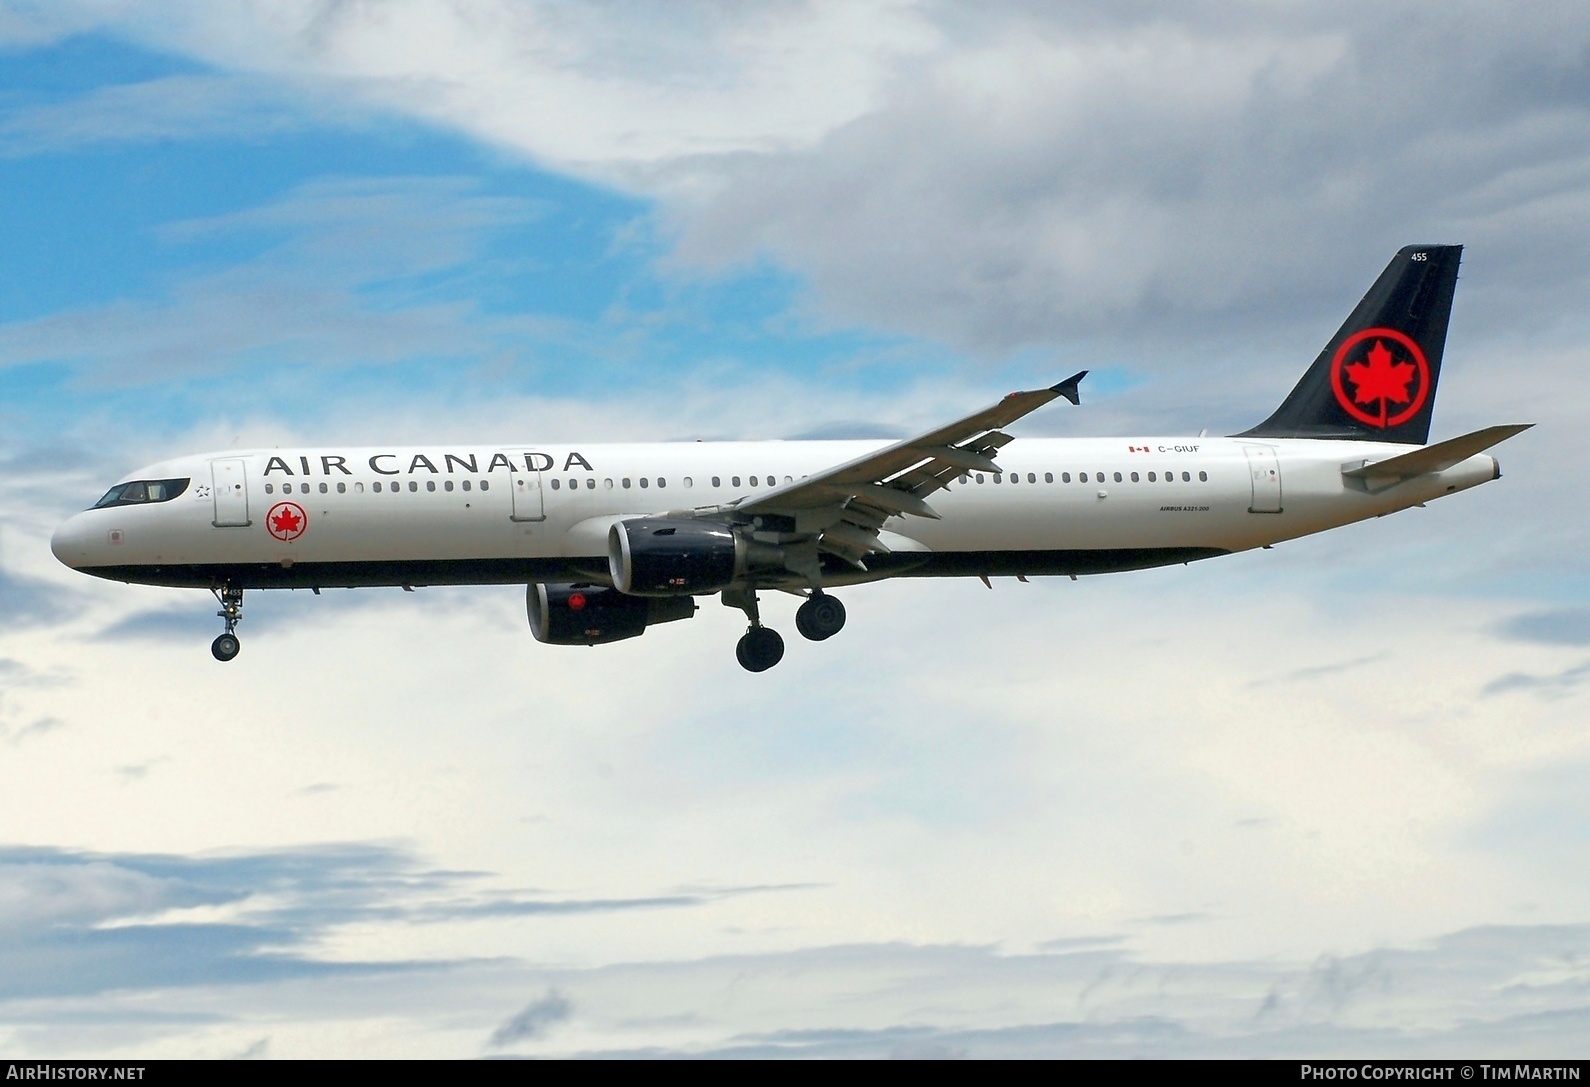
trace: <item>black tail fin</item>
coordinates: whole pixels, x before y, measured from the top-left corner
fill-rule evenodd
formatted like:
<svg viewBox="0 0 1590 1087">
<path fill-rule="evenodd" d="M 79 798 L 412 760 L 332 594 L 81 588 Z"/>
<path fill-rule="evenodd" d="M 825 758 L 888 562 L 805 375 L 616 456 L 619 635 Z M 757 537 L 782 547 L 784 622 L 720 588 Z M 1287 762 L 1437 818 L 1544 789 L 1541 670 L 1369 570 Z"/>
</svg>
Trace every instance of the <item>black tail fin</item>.
<svg viewBox="0 0 1590 1087">
<path fill-rule="evenodd" d="M 1404 247 L 1395 257 L 1290 394 L 1269 419 L 1238 437 L 1348 438 L 1423 445 L 1427 440 L 1462 247 L 1432 245 Z"/>
</svg>

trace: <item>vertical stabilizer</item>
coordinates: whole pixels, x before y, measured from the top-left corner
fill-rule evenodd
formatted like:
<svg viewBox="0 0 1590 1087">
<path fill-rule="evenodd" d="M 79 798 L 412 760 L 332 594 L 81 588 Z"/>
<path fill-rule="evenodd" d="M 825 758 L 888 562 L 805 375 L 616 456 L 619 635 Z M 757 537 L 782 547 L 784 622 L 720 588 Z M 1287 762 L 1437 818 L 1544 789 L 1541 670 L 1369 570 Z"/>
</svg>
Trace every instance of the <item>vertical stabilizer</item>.
<svg viewBox="0 0 1590 1087">
<path fill-rule="evenodd" d="M 1427 442 L 1462 247 L 1449 244 L 1404 247 L 1395 257 L 1271 418 L 1238 437 L 1344 438 L 1414 444 Z"/>
</svg>

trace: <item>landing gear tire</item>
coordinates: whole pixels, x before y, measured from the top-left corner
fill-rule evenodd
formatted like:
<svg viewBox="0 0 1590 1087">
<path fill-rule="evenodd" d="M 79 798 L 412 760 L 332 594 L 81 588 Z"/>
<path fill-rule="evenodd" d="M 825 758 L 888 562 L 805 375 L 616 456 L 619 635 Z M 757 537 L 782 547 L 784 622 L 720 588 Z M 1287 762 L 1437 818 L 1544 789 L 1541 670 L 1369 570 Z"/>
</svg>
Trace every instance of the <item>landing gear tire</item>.
<svg viewBox="0 0 1590 1087">
<path fill-rule="evenodd" d="M 751 672 L 758 673 L 768 670 L 780 662 L 784 653 L 784 641 L 777 631 L 765 627 L 757 626 L 751 628 L 739 641 L 736 648 L 736 657 L 742 667 Z"/>
<path fill-rule="evenodd" d="M 225 621 L 225 631 L 212 642 L 211 651 L 217 661 L 228 662 L 237 656 L 240 650 L 240 642 L 233 632 L 242 618 L 243 590 L 229 582 L 211 589 L 221 607 L 217 615 Z"/>
<path fill-rule="evenodd" d="M 796 611 L 796 624 L 798 632 L 804 637 L 813 641 L 822 641 L 838 633 L 844 626 L 846 619 L 846 610 L 839 600 L 823 593 L 814 593 Z"/>
</svg>

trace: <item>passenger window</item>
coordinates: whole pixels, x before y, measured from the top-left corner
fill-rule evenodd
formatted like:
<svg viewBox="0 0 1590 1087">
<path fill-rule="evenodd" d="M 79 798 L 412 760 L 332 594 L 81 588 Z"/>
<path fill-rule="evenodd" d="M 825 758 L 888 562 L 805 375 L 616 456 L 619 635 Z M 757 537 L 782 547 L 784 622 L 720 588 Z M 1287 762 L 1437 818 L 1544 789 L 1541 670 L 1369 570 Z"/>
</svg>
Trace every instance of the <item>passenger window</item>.
<svg viewBox="0 0 1590 1087">
<path fill-rule="evenodd" d="M 382 493 L 383 485 L 379 480 L 372 483 L 372 489 L 374 493 Z"/>
<path fill-rule="evenodd" d="M 656 482 L 658 488 L 666 488 L 666 479 L 662 477 L 659 477 Z"/>
<path fill-rule="evenodd" d="M 711 485 L 715 488 L 721 487 L 720 476 L 712 476 L 711 479 Z"/>
<path fill-rule="evenodd" d="M 1036 483 L 1036 474 L 1028 472 L 1028 483 Z"/>
<path fill-rule="evenodd" d="M 437 488 L 434 480 L 428 480 L 426 483 L 426 489 L 430 492 L 435 492 Z"/>
<path fill-rule="evenodd" d="M 794 479 L 790 476 L 784 476 L 784 484 L 792 484 Z"/>
<path fill-rule="evenodd" d="M 980 473 L 975 475 L 976 483 L 980 485 L 985 482 L 984 476 Z"/>
<path fill-rule="evenodd" d="M 408 488 L 410 492 L 417 492 L 418 488 L 418 482 L 412 480 L 408 482 Z"/>
<path fill-rule="evenodd" d="M 687 476 L 683 478 L 682 482 L 684 487 L 687 489 L 693 488 L 693 482 L 692 478 Z"/>
<path fill-rule="evenodd" d="M 363 482 L 355 482 L 354 487 L 355 493 L 364 493 L 365 488 Z"/>
<path fill-rule="evenodd" d="M 758 476 L 753 475 L 749 477 L 749 486 L 754 487 L 758 486 Z"/>
<path fill-rule="evenodd" d="M 264 490 L 266 494 L 273 494 L 273 484 L 268 482 L 264 486 Z"/>
<path fill-rule="evenodd" d="M 639 480 L 639 485 L 641 489 L 647 489 L 649 486 L 649 481 L 647 477 L 641 477 Z"/>
<path fill-rule="evenodd" d="M 1123 481 L 1121 472 L 1115 472 L 1113 474 L 1115 482 L 1119 483 Z"/>
<path fill-rule="evenodd" d="M 627 477 L 621 479 L 621 485 L 623 489 L 630 489 L 632 485 L 631 479 Z"/>
<path fill-rule="evenodd" d="M 1190 482 L 1190 474 L 1184 470 L 1181 474 L 1182 482 Z"/>
<path fill-rule="evenodd" d="M 489 480 L 481 480 L 479 483 L 479 490 L 484 491 L 489 490 Z"/>
<path fill-rule="evenodd" d="M 1062 472 L 1061 479 L 1063 483 L 1071 483 L 1071 478 L 1070 473 L 1066 472 Z"/>
<path fill-rule="evenodd" d="M 741 484 L 741 478 L 738 476 L 733 476 L 731 479 L 731 486 L 738 488 Z"/>
<path fill-rule="evenodd" d="M 1200 482 L 1207 482 L 1208 477 L 1206 471 L 1200 471 L 1198 474 Z"/>
<path fill-rule="evenodd" d="M 446 480 L 443 485 L 445 491 L 450 492 L 454 491 L 454 481 L 450 480 Z"/>
<path fill-rule="evenodd" d="M 560 481 L 554 477 L 550 482 L 551 489 L 556 490 L 560 489 Z"/>
<path fill-rule="evenodd" d="M 610 490 L 614 488 L 614 481 L 610 478 L 604 478 L 603 483 L 604 489 Z"/>
<path fill-rule="evenodd" d="M 347 490 L 347 486 L 345 482 L 338 482 L 337 487 L 337 491 L 339 494 L 346 493 Z"/>
<path fill-rule="evenodd" d="M 1020 473 L 1010 473 L 1009 482 L 1015 484 L 1021 481 Z"/>
<path fill-rule="evenodd" d="M 594 490 L 596 486 L 596 482 L 594 477 L 587 479 L 586 483 L 587 489 Z"/>
<path fill-rule="evenodd" d="M 1156 482 L 1157 478 L 1156 473 L 1152 471 L 1147 473 L 1147 480 L 1150 482 Z"/>
<path fill-rule="evenodd" d="M 1140 482 L 1139 473 L 1134 471 L 1130 473 L 1130 478 L 1132 482 Z"/>
<path fill-rule="evenodd" d="M 321 482 L 318 486 L 319 492 L 323 494 L 328 492 L 329 489 L 327 484 L 325 482 Z"/>
<path fill-rule="evenodd" d="M 467 492 L 471 490 L 471 481 L 467 480 L 460 481 L 462 490 Z M 554 481 L 554 487 L 556 482 Z"/>
<path fill-rule="evenodd" d="M 963 473 L 959 477 L 959 483 L 963 484 L 963 485 L 968 483 L 970 478 L 969 474 Z"/>
</svg>

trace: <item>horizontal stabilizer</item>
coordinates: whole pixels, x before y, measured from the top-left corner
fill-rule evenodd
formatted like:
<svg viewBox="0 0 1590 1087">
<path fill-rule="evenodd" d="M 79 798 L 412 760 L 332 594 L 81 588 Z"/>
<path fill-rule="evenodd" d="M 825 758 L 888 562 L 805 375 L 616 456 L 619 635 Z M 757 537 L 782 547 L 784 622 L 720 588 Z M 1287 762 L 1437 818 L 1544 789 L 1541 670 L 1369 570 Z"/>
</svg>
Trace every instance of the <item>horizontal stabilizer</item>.
<svg viewBox="0 0 1590 1087">
<path fill-rule="evenodd" d="M 1514 424 L 1489 427 L 1382 461 L 1343 465 L 1342 475 L 1353 479 L 1396 481 L 1443 471 L 1532 427 L 1535 424 Z"/>
</svg>

